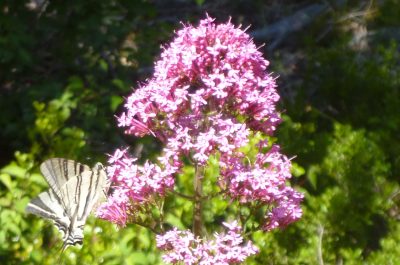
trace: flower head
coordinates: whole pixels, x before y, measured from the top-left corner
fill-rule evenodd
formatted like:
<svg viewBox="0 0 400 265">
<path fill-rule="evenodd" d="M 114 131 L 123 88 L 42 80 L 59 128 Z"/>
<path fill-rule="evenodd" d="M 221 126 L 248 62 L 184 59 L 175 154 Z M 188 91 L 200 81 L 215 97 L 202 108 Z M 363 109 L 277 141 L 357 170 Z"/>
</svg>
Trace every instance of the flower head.
<svg viewBox="0 0 400 265">
<path fill-rule="evenodd" d="M 126 128 L 126 132 L 138 136 L 146 134 L 153 134 L 166 144 L 170 150 L 179 154 L 186 153 L 190 150 L 197 155 L 193 157 L 196 162 L 203 163 L 208 159 L 209 155 L 217 151 L 230 152 L 246 143 L 249 129 L 262 131 L 269 134 L 273 132 L 280 119 L 275 107 L 279 97 L 275 89 L 275 80 L 266 70 L 269 62 L 264 59 L 248 35 L 242 30 L 233 26 L 230 22 L 224 24 L 216 25 L 212 18 L 208 17 L 201 21 L 199 27 L 187 26 L 177 32 L 176 36 L 170 45 L 165 47 L 160 60 L 156 63 L 154 76 L 143 86 L 130 95 L 125 105 L 126 111 L 119 118 L 119 124 Z M 245 123 L 236 121 L 239 114 Z"/>
</svg>

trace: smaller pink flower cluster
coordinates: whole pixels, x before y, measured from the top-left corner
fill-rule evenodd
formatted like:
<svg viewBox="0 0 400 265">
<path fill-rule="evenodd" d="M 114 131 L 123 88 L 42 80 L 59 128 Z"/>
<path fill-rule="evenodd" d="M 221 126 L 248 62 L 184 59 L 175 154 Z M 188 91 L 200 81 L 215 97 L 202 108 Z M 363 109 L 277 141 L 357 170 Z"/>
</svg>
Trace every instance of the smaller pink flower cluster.
<svg viewBox="0 0 400 265">
<path fill-rule="evenodd" d="M 220 159 L 221 175 L 219 185 L 228 193 L 231 198 L 238 199 L 241 203 L 256 202 L 266 205 L 273 206 L 272 210 L 267 212 L 265 217 L 266 221 L 263 227 L 264 230 L 271 230 L 277 227 L 283 227 L 299 219 L 302 214 L 301 208 L 299 206 L 304 196 L 286 184 L 291 177 L 291 164 L 289 159 L 279 152 L 279 145 L 274 145 L 269 149 L 267 141 L 261 141 L 258 143 L 259 151 L 253 164 L 249 164 L 242 153 L 238 152 L 233 156 L 232 155 L 222 154 Z M 264 154 L 263 149 L 269 150 Z"/>
<path fill-rule="evenodd" d="M 158 195 L 162 196 L 168 188 L 174 187 L 174 179 L 172 175 L 178 169 L 167 162 L 166 167 L 162 169 L 158 166 L 154 164 L 146 162 L 143 166 L 138 165 L 135 158 L 131 158 L 128 154 L 126 149 L 122 150 L 117 149 L 113 156 L 108 161 L 110 165 L 107 169 L 107 173 L 114 185 L 112 194 L 108 197 L 108 201 L 99 206 L 97 210 L 97 215 L 101 218 L 109 220 L 122 226 L 126 225 L 129 215 L 134 212 L 135 205 L 139 205 L 148 201 L 148 199 Z"/>
<path fill-rule="evenodd" d="M 215 233 L 213 240 L 205 241 L 205 240 L 195 236 L 189 231 L 180 231 L 176 228 L 156 237 L 158 247 L 166 252 L 162 257 L 165 262 L 175 264 L 182 261 L 185 265 L 190 265 L 194 264 L 201 265 L 226 265 L 240 263 L 244 261 L 249 256 L 258 253 L 257 247 L 250 242 L 244 243 L 243 238 L 241 235 L 241 228 L 235 221 L 231 223 L 222 223 L 227 228 L 227 232 L 221 234 Z"/>
</svg>

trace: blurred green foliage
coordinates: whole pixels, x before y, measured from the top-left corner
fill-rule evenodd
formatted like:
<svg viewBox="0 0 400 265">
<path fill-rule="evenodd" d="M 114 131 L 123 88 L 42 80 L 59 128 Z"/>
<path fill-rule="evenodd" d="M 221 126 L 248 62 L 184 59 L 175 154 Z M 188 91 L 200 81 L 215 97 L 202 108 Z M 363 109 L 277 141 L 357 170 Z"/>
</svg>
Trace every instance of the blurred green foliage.
<svg viewBox="0 0 400 265">
<path fill-rule="evenodd" d="M 60 260 L 64 264 L 161 264 L 160 254 L 156 249 L 152 232 L 134 225 L 119 229 L 104 221 L 89 217 L 83 247 L 71 247 L 60 257 L 61 239 L 52 223 L 25 213 L 24 209 L 29 200 L 45 189 L 47 185 L 37 169 L 40 162 L 50 157 L 68 157 L 91 165 L 98 161 L 104 162 L 106 155 L 118 147 L 137 144 L 139 140 L 126 137 L 116 125 L 114 115 L 121 110 L 123 99 L 139 81 L 144 81 L 150 74 L 149 68 L 160 51 L 159 45 L 168 41 L 179 20 L 196 20 L 204 15 L 194 14 L 203 7 L 212 7 L 205 1 L 192 1 L 196 9 L 184 16 L 168 15 L 168 9 L 158 1 L 25 1 L 5 0 L 0 3 L 0 104 L 1 108 L 0 175 L 0 264 L 57 264 Z M 283 122 L 275 138 L 289 157 L 293 156 L 293 185 L 305 193 L 303 219 L 285 229 L 268 233 L 258 232 L 250 236 L 260 249 L 260 254 L 249 259 L 245 264 L 400 264 L 400 191 L 399 187 L 400 165 L 400 58 L 399 45 L 394 37 L 392 41 L 372 42 L 366 49 L 358 50 L 348 45 L 352 37 L 351 31 L 344 30 L 352 21 L 341 20 L 323 41 L 313 38 L 311 29 L 298 44 L 305 59 L 296 73 L 301 82 L 293 82 L 284 75 L 278 80 L 294 93 L 282 96 Z M 374 6 L 375 11 L 365 22 L 369 28 L 376 30 L 399 27 L 400 1 L 388 0 Z M 170 196 L 164 206 L 172 210 L 164 217 L 166 224 L 184 229 L 191 226 L 192 203 Z M 236 217 L 228 208 L 230 202 L 213 198 L 204 205 L 204 221 L 210 232 L 218 227 L 223 220 Z M 185 167 L 178 179 L 177 191 L 187 194 L 192 192 L 193 168 Z M 204 191 L 210 194 L 216 192 L 214 183 L 218 175 L 217 159 L 212 159 L 206 175 Z M 250 21 L 262 16 L 262 7 L 268 3 L 255 1 L 240 10 L 261 11 L 258 15 L 237 13 L 238 20 Z M 148 138 L 140 140 L 145 146 L 141 160 L 155 156 L 159 145 Z M 276 73 L 284 72 L 278 57 L 271 60 Z M 333 17 L 343 17 L 348 9 L 331 11 Z M 234 21 L 237 10 L 227 8 Z M 347 8 L 351 8 L 358 1 L 349 1 Z M 233 1 L 235 6 L 242 7 L 242 1 Z"/>
</svg>

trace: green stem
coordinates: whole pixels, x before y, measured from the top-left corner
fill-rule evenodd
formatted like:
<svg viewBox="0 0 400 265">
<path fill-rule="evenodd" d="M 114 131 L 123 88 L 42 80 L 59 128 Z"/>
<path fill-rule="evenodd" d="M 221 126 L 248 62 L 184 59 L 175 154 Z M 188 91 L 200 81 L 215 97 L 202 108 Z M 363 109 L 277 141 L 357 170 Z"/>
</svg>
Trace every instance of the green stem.
<svg viewBox="0 0 400 265">
<path fill-rule="evenodd" d="M 203 227 L 202 218 L 202 186 L 203 174 L 204 172 L 203 167 L 200 167 L 196 166 L 196 169 L 194 183 L 194 199 L 193 220 L 193 227 L 192 229 L 195 236 L 201 236 L 202 234 Z"/>
</svg>

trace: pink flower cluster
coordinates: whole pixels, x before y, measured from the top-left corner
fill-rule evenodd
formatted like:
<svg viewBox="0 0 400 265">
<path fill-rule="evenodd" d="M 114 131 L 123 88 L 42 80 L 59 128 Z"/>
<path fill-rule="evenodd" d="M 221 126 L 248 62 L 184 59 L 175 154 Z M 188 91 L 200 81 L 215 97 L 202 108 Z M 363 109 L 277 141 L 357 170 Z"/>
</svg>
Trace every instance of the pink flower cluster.
<svg viewBox="0 0 400 265">
<path fill-rule="evenodd" d="M 210 156 L 218 156 L 220 160 L 220 175 L 218 183 L 225 195 L 242 203 L 256 202 L 268 206 L 263 226 L 265 230 L 282 227 L 300 218 L 302 213 L 299 205 L 303 196 L 288 185 L 291 165 L 290 160 L 280 153 L 278 145 L 269 146 L 264 140 L 257 143 L 259 152 L 254 161 L 250 161 L 240 149 L 249 143 L 249 136 L 258 132 L 271 135 L 280 121 L 280 116 L 276 109 L 276 103 L 279 99 L 276 89 L 275 79 L 266 71 L 269 62 L 264 59 L 248 35 L 241 28 L 236 28 L 229 22 L 225 24 L 215 24 L 212 18 L 206 17 L 197 28 L 189 25 L 176 33 L 176 37 L 169 46 L 165 47 L 160 60 L 156 63 L 154 76 L 130 95 L 125 105 L 126 111 L 118 118 L 119 126 L 126 128 L 126 133 L 137 136 L 154 135 L 165 145 L 162 154 L 158 159 L 158 163 L 147 162 L 142 166 L 137 165 L 135 159 L 129 156 L 126 150 L 117 150 L 109 161 L 108 173 L 115 185 L 115 189 L 109 200 L 98 209 L 98 216 L 124 226 L 140 204 L 148 203 L 154 196 L 162 196 L 174 188 L 174 176 L 180 173 L 184 156 L 195 166 L 206 167 Z M 216 235 L 216 240 L 205 243 L 188 232 L 173 230 L 158 238 L 159 247 L 168 250 L 174 249 L 164 259 L 171 262 L 183 261 L 187 264 L 229 264 L 229 260 L 242 260 L 256 250 L 251 244 L 244 248 L 236 226 L 226 235 Z M 202 258 L 209 254 L 211 260 L 216 260 L 219 255 L 222 261 L 209 262 Z"/>
<path fill-rule="evenodd" d="M 274 131 L 280 120 L 279 114 L 274 107 L 279 98 L 275 88 L 275 80 L 266 70 L 268 63 L 246 33 L 242 30 L 234 27 L 231 23 L 215 25 L 210 17 L 201 21 L 199 27 L 188 26 L 177 32 L 176 38 L 164 51 L 161 56 L 161 60 L 156 63 L 154 76 L 143 86 L 130 95 L 125 106 L 127 111 L 118 118 L 119 125 L 127 128 L 125 132 L 138 136 L 149 134 L 156 136 L 166 144 L 168 156 L 164 158 L 164 162 L 178 155 L 191 153 L 195 154 L 192 158 L 197 163 L 204 164 L 210 155 L 217 151 L 230 152 L 247 143 L 248 131 L 251 129 L 270 134 Z M 236 117 L 240 117 L 240 123 Z"/>
<path fill-rule="evenodd" d="M 229 223 L 223 223 L 228 231 L 222 234 L 215 233 L 213 240 L 206 241 L 206 240 L 196 237 L 189 231 L 180 231 L 175 228 L 167 232 L 163 235 L 158 235 L 156 238 L 158 247 L 166 252 L 162 257 L 165 262 L 174 264 L 182 262 L 186 265 L 190 265 L 194 264 L 201 265 L 220 265 L 237 264 L 242 262 L 248 257 L 257 253 L 258 251 L 257 247 L 250 242 L 244 243 L 243 239 L 240 233 L 242 229 L 238 225 L 236 221 Z"/>
<path fill-rule="evenodd" d="M 286 182 L 292 177 L 290 171 L 291 165 L 290 160 L 285 156 L 279 153 L 279 145 L 273 145 L 265 154 L 263 150 L 268 147 L 267 141 L 260 141 L 258 144 L 259 151 L 256 157 L 256 161 L 251 165 L 242 161 L 244 156 L 238 153 L 234 156 L 224 155 L 220 157 L 221 176 L 219 184 L 222 188 L 226 190 L 230 197 L 237 199 L 242 203 L 255 202 L 267 205 L 276 205 L 271 211 L 266 213 L 265 219 L 267 221 L 263 227 L 266 231 L 278 227 L 283 227 L 290 223 L 299 219 L 302 214 L 299 204 L 303 198 L 302 194 L 289 187 Z"/>
<path fill-rule="evenodd" d="M 97 210 L 97 215 L 102 218 L 123 226 L 127 223 L 129 213 L 135 211 L 135 207 L 142 203 L 146 203 L 150 197 L 154 197 L 154 195 L 163 196 L 166 189 L 173 189 L 174 181 L 172 176 L 176 171 L 177 167 L 172 167 L 167 163 L 167 167 L 162 169 L 158 166 L 152 163 L 147 162 L 142 166 L 136 165 L 136 159 L 129 156 L 126 149 L 122 150 L 117 149 L 113 156 L 108 161 L 110 165 L 107 169 L 108 176 L 114 184 L 113 191 L 107 202 L 99 206 Z"/>
</svg>

